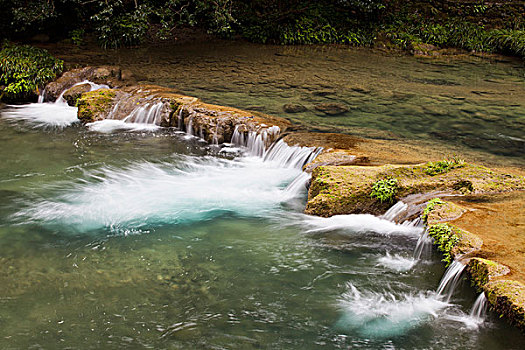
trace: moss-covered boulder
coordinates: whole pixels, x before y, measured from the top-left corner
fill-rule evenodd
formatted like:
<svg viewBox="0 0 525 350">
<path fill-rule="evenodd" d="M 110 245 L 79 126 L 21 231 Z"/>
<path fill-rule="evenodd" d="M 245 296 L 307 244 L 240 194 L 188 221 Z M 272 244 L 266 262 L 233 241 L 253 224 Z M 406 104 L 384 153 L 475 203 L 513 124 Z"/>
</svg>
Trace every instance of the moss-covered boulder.
<svg viewBox="0 0 525 350">
<path fill-rule="evenodd" d="M 510 280 L 497 280 L 487 283 L 484 288 L 487 298 L 492 307 L 501 317 L 505 317 L 512 324 L 525 331 L 525 285 L 519 282 Z"/>
<path fill-rule="evenodd" d="M 378 181 L 384 179 L 397 179 L 397 190 L 394 199 L 401 199 L 409 195 L 425 193 L 469 195 L 475 195 L 506 192 L 525 188 L 525 178 L 521 176 L 506 174 L 473 164 L 459 162 L 455 165 L 436 165 L 437 161 L 416 165 L 390 165 L 361 167 L 363 166 L 319 166 L 312 171 L 312 180 L 305 213 L 322 216 L 330 216 L 339 214 L 364 213 L 381 214 L 392 205 L 394 201 L 382 202 L 371 196 L 373 185 Z"/>
<path fill-rule="evenodd" d="M 508 274 L 511 270 L 506 266 L 490 260 L 478 257 L 470 258 L 466 268 L 471 280 L 472 285 L 479 291 L 483 291 L 485 287 L 489 282 L 495 278 Z"/>
<path fill-rule="evenodd" d="M 81 96 L 77 103 L 78 109 L 77 115 L 79 120 L 84 124 L 100 120 L 106 118 L 113 105 L 116 94 L 116 91 L 111 89 L 101 89 L 85 93 Z"/>
</svg>

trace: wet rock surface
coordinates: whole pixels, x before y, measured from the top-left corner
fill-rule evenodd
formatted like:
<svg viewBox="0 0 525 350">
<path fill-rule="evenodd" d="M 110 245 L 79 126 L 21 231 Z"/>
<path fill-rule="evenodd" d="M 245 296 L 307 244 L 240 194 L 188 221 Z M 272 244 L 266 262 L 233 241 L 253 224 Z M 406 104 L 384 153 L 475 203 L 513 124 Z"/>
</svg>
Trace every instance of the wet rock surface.
<svg viewBox="0 0 525 350">
<path fill-rule="evenodd" d="M 87 83 L 83 83 L 85 84 L 76 85 L 72 87 L 64 92 L 63 97 L 70 106 L 76 106 L 78 100 L 84 92 L 85 93 L 91 91 L 91 86 Z"/>
<path fill-rule="evenodd" d="M 79 109 L 78 114 L 80 120 L 85 123 L 106 119 L 124 120 L 128 122 L 153 124 L 164 127 L 176 127 L 192 135 L 198 136 L 210 143 L 219 143 L 230 142 L 236 127 L 241 133 L 260 132 L 276 125 L 283 132 L 292 125 L 287 120 L 267 115 L 254 111 L 249 112 L 230 107 L 207 104 L 194 97 L 182 95 L 175 90 L 155 85 L 137 85 L 125 87 L 121 89 L 102 89 L 83 94 L 78 104 Z M 278 135 L 272 134 L 267 141 L 268 145 L 275 140 Z"/>
<path fill-rule="evenodd" d="M 107 66 L 93 67 L 89 66 L 87 67 L 74 69 L 67 71 L 60 77 L 46 86 L 44 97 L 45 101 L 55 101 L 63 91 L 64 91 L 83 81 L 88 80 L 94 83 L 101 84 L 105 84 L 111 87 L 120 87 L 132 83 L 133 79 L 132 73 L 117 66 Z"/>
</svg>

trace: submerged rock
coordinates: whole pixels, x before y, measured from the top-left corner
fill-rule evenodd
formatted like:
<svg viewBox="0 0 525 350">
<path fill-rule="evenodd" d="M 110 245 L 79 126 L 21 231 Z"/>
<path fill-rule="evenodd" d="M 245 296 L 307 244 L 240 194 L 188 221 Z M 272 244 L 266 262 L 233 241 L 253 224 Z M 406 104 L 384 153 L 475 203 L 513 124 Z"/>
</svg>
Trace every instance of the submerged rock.
<svg viewBox="0 0 525 350">
<path fill-rule="evenodd" d="M 341 104 L 335 103 L 323 103 L 315 105 L 315 109 L 326 114 L 326 115 L 333 116 L 339 115 L 348 112 L 348 108 Z"/>
<path fill-rule="evenodd" d="M 284 104 L 283 107 L 284 112 L 289 113 L 299 113 L 304 112 L 308 109 L 306 107 L 300 104 Z"/>
</svg>

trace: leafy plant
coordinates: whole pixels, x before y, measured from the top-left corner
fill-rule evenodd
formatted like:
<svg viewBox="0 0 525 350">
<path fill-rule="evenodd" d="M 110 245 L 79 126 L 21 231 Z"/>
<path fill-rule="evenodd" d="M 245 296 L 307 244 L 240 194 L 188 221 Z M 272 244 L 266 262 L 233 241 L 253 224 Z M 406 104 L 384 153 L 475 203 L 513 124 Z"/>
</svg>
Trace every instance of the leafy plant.
<svg viewBox="0 0 525 350">
<path fill-rule="evenodd" d="M 6 95 L 9 99 L 15 99 L 28 98 L 34 94 L 38 94 L 39 90 L 45 86 L 45 84 L 55 79 L 63 70 L 64 66 L 62 60 L 57 59 L 51 55 L 45 50 L 32 47 L 28 45 L 16 45 L 5 42 L 0 53 L 0 85 L 5 85 L 2 96 Z"/>
<path fill-rule="evenodd" d="M 377 181 L 373 184 L 372 189 L 370 196 L 371 198 L 375 198 L 382 202 L 387 202 L 391 203 L 394 201 L 396 194 L 398 190 L 398 183 L 397 179 L 393 178 L 388 178 L 386 179 L 382 179 Z"/>
<path fill-rule="evenodd" d="M 442 252 L 444 257 L 442 259 L 446 264 L 447 267 L 452 262 L 452 258 L 451 251 L 456 247 L 459 242 L 459 237 L 453 232 L 453 228 L 449 225 L 445 223 L 446 224 L 437 224 L 432 226 L 428 228 L 428 234 L 434 239 L 434 243 L 436 244 L 438 249 Z"/>
<path fill-rule="evenodd" d="M 426 222 L 428 218 L 429 213 L 434 209 L 436 205 L 440 205 L 446 203 L 439 198 L 435 198 L 428 201 L 427 205 L 424 210 L 421 217 L 424 222 Z"/>
<path fill-rule="evenodd" d="M 102 10 L 91 17 L 95 25 L 95 29 L 100 45 L 104 48 L 116 48 L 122 46 L 129 46 L 138 44 L 142 42 L 146 34 L 149 27 L 148 17 L 151 11 L 147 5 L 141 5 L 132 11 L 126 12 L 123 7 L 122 0 L 117 0 L 109 6 L 104 6 Z"/>
<path fill-rule="evenodd" d="M 428 175 L 433 176 L 444 173 L 448 172 L 455 168 L 459 168 L 464 166 L 464 161 L 456 157 L 452 157 L 452 158 L 439 161 L 435 162 L 428 162 L 424 168 L 424 172 Z"/>
<path fill-rule="evenodd" d="M 84 29 L 77 29 L 73 30 L 69 33 L 71 40 L 75 45 L 79 46 L 83 45 L 84 41 L 85 33 Z"/>
</svg>

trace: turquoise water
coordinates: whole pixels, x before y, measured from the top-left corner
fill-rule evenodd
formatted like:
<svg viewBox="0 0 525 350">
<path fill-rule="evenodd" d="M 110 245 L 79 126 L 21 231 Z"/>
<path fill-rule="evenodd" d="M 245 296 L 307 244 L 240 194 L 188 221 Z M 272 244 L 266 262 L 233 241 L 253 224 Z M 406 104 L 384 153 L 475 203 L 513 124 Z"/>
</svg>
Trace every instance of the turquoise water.
<svg viewBox="0 0 525 350">
<path fill-rule="evenodd" d="M 351 215 L 324 219 L 302 215 L 307 190 L 302 185 L 287 187 L 302 171 L 233 152 L 226 153 L 176 131 L 136 127 L 132 130 L 83 127 L 69 122 L 74 109 L 62 109 L 64 123 L 55 123 L 58 112 L 47 113 L 50 106 L 34 106 L 17 114 L 10 108 L 0 111 L 0 139 L 3 147 L 0 164 L 0 349 L 112 348 L 295 349 L 341 348 L 376 349 L 522 349 L 525 345 L 524 337 L 492 314 L 480 325 L 468 316 L 477 294 L 464 282 L 448 304 L 435 292 L 445 269 L 437 253 L 420 262 L 411 258 L 422 228 L 397 225 L 369 215 Z"/>
</svg>

